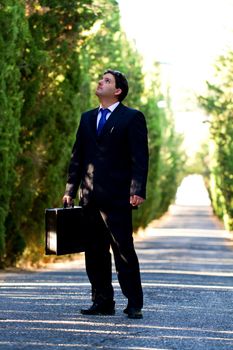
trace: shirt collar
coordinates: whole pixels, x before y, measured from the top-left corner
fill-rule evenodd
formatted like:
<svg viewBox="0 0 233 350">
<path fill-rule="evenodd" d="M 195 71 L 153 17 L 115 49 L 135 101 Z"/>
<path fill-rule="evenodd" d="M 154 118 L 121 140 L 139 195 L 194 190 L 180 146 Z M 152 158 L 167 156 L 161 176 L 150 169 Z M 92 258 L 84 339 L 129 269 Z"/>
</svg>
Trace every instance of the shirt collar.
<svg viewBox="0 0 233 350">
<path fill-rule="evenodd" d="M 118 100 L 117 102 L 108 107 L 107 107 L 111 112 L 112 113 L 119 104 L 120 103 Z M 99 111 L 102 107 L 103 108 L 100 104 Z"/>
</svg>

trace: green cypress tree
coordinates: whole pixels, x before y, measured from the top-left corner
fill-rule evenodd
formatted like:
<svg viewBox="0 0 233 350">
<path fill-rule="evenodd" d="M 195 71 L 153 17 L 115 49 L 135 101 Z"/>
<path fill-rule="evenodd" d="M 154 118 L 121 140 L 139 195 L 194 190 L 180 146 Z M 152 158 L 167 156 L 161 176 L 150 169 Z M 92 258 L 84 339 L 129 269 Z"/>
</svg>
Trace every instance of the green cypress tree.
<svg viewBox="0 0 233 350">
<path fill-rule="evenodd" d="M 207 181 L 210 196 L 215 213 L 222 219 L 225 225 L 226 229 L 233 231 L 233 144 L 233 125 L 232 121 L 233 93 L 233 51 L 229 51 L 225 55 L 220 57 L 216 63 L 215 71 L 216 71 L 214 82 L 207 82 L 207 91 L 206 95 L 199 98 L 200 103 L 209 115 L 210 135 L 208 165 L 209 171 Z"/>
<path fill-rule="evenodd" d="M 21 68 L 21 85 L 24 101 L 21 116 L 20 144 L 21 152 L 17 160 L 16 168 L 18 177 L 14 189 L 14 195 L 11 200 L 11 215 L 7 231 L 17 235 L 17 231 L 23 235 L 27 248 L 24 252 L 24 256 L 28 258 L 33 253 L 36 259 L 43 254 L 44 224 L 44 209 L 48 207 L 61 205 L 61 199 L 64 189 L 66 174 L 66 169 L 80 113 L 79 98 L 80 65 L 77 47 L 82 45 L 85 40 L 85 31 L 91 27 L 96 19 L 96 14 L 92 6 L 93 1 L 76 1 L 62 2 L 57 0 L 51 1 L 44 0 L 34 6 L 29 0 L 27 4 L 27 16 L 30 32 L 30 39 L 23 53 L 24 64 Z M 14 248 L 9 244 L 7 255 L 9 263 L 14 263 L 16 254 L 12 254 Z"/>
<path fill-rule="evenodd" d="M 23 101 L 20 89 L 20 74 L 21 54 L 24 44 L 26 36 L 26 25 L 24 21 L 24 8 L 23 1 L 15 0 L 8 0 L 0 3 L 0 25 L 1 29 L 0 36 L 0 63 L 1 67 L 0 74 L 0 139 L 0 200 L 1 204 L 0 209 L 0 260 L 3 262 L 5 254 L 6 240 L 5 223 L 9 210 L 9 205 L 12 194 L 13 186 L 17 180 L 17 175 L 15 171 L 15 162 L 20 149 L 18 138 L 20 130 L 20 115 Z M 19 245 L 21 240 L 18 236 Z"/>
<path fill-rule="evenodd" d="M 144 85 L 141 59 L 138 53 L 127 41 L 120 28 L 120 21 L 118 3 L 114 0 L 90 0 L 62 2 L 57 0 L 43 0 L 32 2 L 28 0 L 26 4 L 26 10 L 29 29 L 26 47 L 20 46 L 21 57 L 20 64 L 21 79 L 20 84 L 23 100 L 20 122 L 19 145 L 20 152 L 17 157 L 16 170 L 17 177 L 14 183 L 10 204 L 10 211 L 6 222 L 7 244 L 7 258 L 9 263 L 15 263 L 17 257 L 21 254 L 23 247 L 22 240 L 17 239 L 22 235 L 27 248 L 24 252 L 24 258 L 37 261 L 43 254 L 44 222 L 44 208 L 52 206 L 60 206 L 66 178 L 66 171 L 70 156 L 70 152 L 81 112 L 92 107 L 97 103 L 93 94 L 93 90 L 99 75 L 107 68 L 119 69 L 126 73 L 129 80 L 131 92 L 125 103 L 133 107 L 143 109 L 148 119 L 150 141 L 151 163 L 149 178 L 149 193 L 148 200 L 136 221 L 136 227 L 143 226 L 154 217 L 161 202 L 160 187 L 167 184 L 158 180 L 161 158 L 160 148 L 163 143 L 162 137 L 165 143 L 173 137 L 168 136 L 164 137 L 164 129 L 169 127 L 161 122 L 165 115 L 157 107 L 156 102 L 159 98 L 159 87 L 155 93 L 144 93 Z M 170 168 L 170 163 L 166 169 L 171 169 L 174 180 L 176 168 Z M 147 103 L 142 102 L 142 97 L 146 98 Z M 178 155 L 174 151 L 173 160 Z"/>
</svg>

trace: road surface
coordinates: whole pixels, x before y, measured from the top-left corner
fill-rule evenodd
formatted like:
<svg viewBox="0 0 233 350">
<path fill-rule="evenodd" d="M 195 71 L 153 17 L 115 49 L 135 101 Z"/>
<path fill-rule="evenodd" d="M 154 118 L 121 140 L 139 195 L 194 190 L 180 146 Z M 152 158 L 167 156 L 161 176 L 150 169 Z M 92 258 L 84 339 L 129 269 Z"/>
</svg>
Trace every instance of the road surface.
<svg viewBox="0 0 233 350">
<path fill-rule="evenodd" d="M 115 273 L 113 277 L 115 290 L 116 308 L 116 316 L 85 316 L 80 314 L 79 309 L 90 305 L 90 289 L 85 271 L 83 257 L 65 264 L 58 264 L 39 271 L 0 273 L 0 349 L 49 350 L 99 349 L 168 350 L 233 350 L 233 246 L 230 235 L 213 216 L 209 204 L 191 203 L 182 203 L 178 197 L 176 204 L 172 206 L 169 213 L 160 221 L 151 223 L 140 237 L 136 239 L 136 247 L 140 262 L 145 299 L 144 316 L 143 320 L 129 320 L 122 311 L 127 304 L 121 293 Z"/>
</svg>

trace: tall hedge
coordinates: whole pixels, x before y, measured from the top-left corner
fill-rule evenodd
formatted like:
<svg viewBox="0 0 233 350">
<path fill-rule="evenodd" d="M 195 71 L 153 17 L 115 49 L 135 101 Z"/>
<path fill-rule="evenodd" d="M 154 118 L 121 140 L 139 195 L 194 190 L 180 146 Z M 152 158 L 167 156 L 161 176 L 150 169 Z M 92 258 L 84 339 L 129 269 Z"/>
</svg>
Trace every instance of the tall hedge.
<svg viewBox="0 0 233 350">
<path fill-rule="evenodd" d="M 156 62 L 150 89 L 145 94 L 147 97 L 141 107 L 147 119 L 149 143 L 149 152 L 150 156 L 147 189 L 147 199 L 143 204 L 140 209 L 134 213 L 134 225 L 137 230 L 141 227 L 145 228 L 152 220 L 160 218 L 168 209 L 170 204 L 174 201 L 177 189 L 184 175 L 184 170 L 186 157 L 182 145 L 183 140 L 181 135 L 177 134 L 175 130 L 174 117 L 170 105 L 170 97 L 168 92 L 166 95 L 162 91 L 161 84 L 160 65 Z M 164 102 L 164 108 L 159 107 L 160 100 Z"/>
<path fill-rule="evenodd" d="M 20 70 L 21 58 L 26 38 L 26 25 L 24 19 L 24 8 L 23 1 L 18 0 L 0 1 L 0 25 L 1 29 L 0 34 L 0 67 L 1 65 L 0 74 L 0 175 L 0 256 L 0 261 L 3 262 L 5 256 L 6 242 L 5 222 L 9 209 L 10 201 L 14 186 L 17 179 L 15 169 L 15 165 L 17 157 L 20 151 L 20 146 L 18 139 L 20 128 L 20 118 L 23 101 L 22 96 L 22 92 L 20 88 Z"/>
<path fill-rule="evenodd" d="M 148 185 L 148 199 L 134 217 L 135 228 L 144 227 L 150 220 L 163 214 L 174 197 L 181 162 L 179 147 L 180 141 L 174 131 L 173 119 L 169 109 L 160 110 L 156 103 L 162 98 L 159 77 L 155 75 L 155 82 L 149 91 L 145 88 L 141 57 L 131 43 L 127 39 L 120 26 L 120 17 L 118 3 L 114 0 L 77 0 L 63 1 L 55 0 L 21 1 L 6 0 L 7 5 L 1 7 L 0 20 L 2 24 L 1 41 L 4 48 L 0 53 L 2 66 L 1 79 L 1 103 L 3 107 L 1 111 L 3 122 L 0 126 L 0 150 L 2 173 L 0 195 L 3 204 L 0 213 L 0 247 L 2 259 L 6 264 L 15 264 L 20 258 L 34 263 L 43 257 L 44 249 L 44 210 L 48 207 L 60 206 L 65 184 L 70 154 L 81 112 L 98 105 L 94 92 L 99 76 L 106 68 L 121 69 L 129 78 L 130 92 L 125 103 L 144 112 L 147 119 L 149 132 L 150 166 Z"/>
<path fill-rule="evenodd" d="M 16 163 L 17 178 L 14 189 L 14 193 L 11 199 L 11 211 L 8 218 L 7 237 L 22 235 L 26 246 L 24 253 L 26 257 L 33 254 L 37 260 L 36 251 L 40 256 L 43 252 L 44 214 L 45 207 L 60 206 L 65 179 L 65 172 L 76 127 L 80 113 L 78 92 L 79 84 L 80 66 L 77 45 L 85 39 L 84 31 L 92 26 L 96 18 L 96 14 L 88 7 L 93 1 L 85 1 L 85 6 L 78 1 L 61 2 L 57 0 L 51 1 L 40 1 L 41 6 L 33 7 L 28 0 L 27 17 L 30 34 L 29 41 L 23 53 L 23 64 L 21 68 L 21 91 L 24 101 L 21 116 L 21 128 L 19 138 L 21 150 Z M 8 262 L 13 263 L 18 254 L 22 252 L 17 240 L 9 240 L 7 254 Z"/>
<path fill-rule="evenodd" d="M 209 171 L 209 176 L 207 180 L 208 187 L 213 207 L 215 212 L 224 222 L 226 229 L 233 231 L 233 121 L 233 51 L 229 51 L 225 56 L 221 56 L 217 62 L 215 72 L 216 72 L 215 79 L 211 82 L 207 82 L 207 91 L 206 96 L 202 96 L 198 99 L 203 107 L 209 115 L 210 135 L 208 165 Z"/>
</svg>

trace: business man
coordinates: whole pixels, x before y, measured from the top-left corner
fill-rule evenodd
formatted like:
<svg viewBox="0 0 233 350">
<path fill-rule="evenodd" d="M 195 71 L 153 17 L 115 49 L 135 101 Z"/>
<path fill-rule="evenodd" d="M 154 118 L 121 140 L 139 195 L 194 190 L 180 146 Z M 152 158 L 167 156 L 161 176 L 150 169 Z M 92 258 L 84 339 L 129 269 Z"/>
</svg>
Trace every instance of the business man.
<svg viewBox="0 0 233 350">
<path fill-rule="evenodd" d="M 92 299 L 93 303 L 90 308 L 81 310 L 82 315 L 113 315 L 115 311 L 114 291 L 112 285 L 112 272 L 110 246 L 113 251 L 116 269 L 121 290 L 129 302 L 123 312 L 130 318 L 142 318 L 143 296 L 138 259 L 133 245 L 132 208 L 140 205 L 146 197 L 146 184 L 148 168 L 148 153 L 147 130 L 144 116 L 140 111 L 126 107 L 122 102 L 128 93 L 128 83 L 126 78 L 120 71 L 107 70 L 99 81 L 96 91 L 100 104 L 98 108 L 83 113 L 77 133 L 76 141 L 73 148 L 65 194 L 62 200 L 70 205 L 75 197 L 79 187 L 80 204 L 84 207 L 87 217 L 87 242 L 85 253 L 86 271 L 92 287 Z"/>
</svg>

